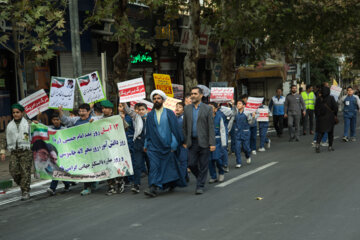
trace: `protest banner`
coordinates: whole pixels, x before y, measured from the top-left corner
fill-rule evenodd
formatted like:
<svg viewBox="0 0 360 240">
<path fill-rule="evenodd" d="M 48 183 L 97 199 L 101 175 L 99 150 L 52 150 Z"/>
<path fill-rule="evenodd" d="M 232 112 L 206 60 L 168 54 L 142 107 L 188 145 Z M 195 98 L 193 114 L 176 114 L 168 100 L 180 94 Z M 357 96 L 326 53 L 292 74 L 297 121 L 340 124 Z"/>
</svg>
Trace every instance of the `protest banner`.
<svg viewBox="0 0 360 240">
<path fill-rule="evenodd" d="M 133 175 L 133 169 L 129 150 L 124 129 L 123 122 L 120 116 L 112 116 L 114 117 L 105 118 L 94 122 L 56 131 L 52 130 L 45 125 L 32 123 L 31 128 L 31 132 L 34 155 L 34 165 L 38 176 L 42 179 L 49 179 L 65 181 L 84 182 L 98 181 L 110 179 L 118 177 Z"/>
<path fill-rule="evenodd" d="M 163 106 L 164 107 L 170 109 L 170 110 L 175 111 L 176 108 L 176 104 L 179 102 L 181 102 L 181 100 L 175 98 L 167 97 L 167 98 L 164 103 Z"/>
<path fill-rule="evenodd" d="M 172 84 L 174 94 L 174 98 L 181 99 L 185 98 L 184 97 L 184 85 L 174 84 Z"/>
<path fill-rule="evenodd" d="M 257 119 L 258 122 L 268 122 L 269 120 L 269 109 L 267 108 L 258 108 L 258 111 L 259 115 Z"/>
<path fill-rule="evenodd" d="M 99 102 L 107 99 L 106 98 L 106 97 L 97 71 L 91 73 L 77 78 L 77 82 L 82 98 L 85 103 L 92 103 Z"/>
<path fill-rule="evenodd" d="M 244 111 L 246 113 L 251 113 L 256 112 L 256 111 L 262 103 L 264 98 L 249 97 L 246 105 Z"/>
<path fill-rule="evenodd" d="M 174 97 L 174 95 L 171 80 L 170 75 L 164 74 L 155 74 L 154 72 L 153 76 L 155 85 L 155 88 L 163 91 L 166 95 L 170 97 Z"/>
<path fill-rule="evenodd" d="M 58 109 L 59 106 L 62 106 L 64 110 L 68 110 L 70 111 L 72 110 L 74 105 L 75 85 L 75 79 L 64 78 L 58 77 L 52 77 L 51 80 L 50 96 L 49 103 L 49 108 L 54 109 Z"/>
<path fill-rule="evenodd" d="M 215 87 L 213 87 L 212 89 L 211 87 L 210 102 L 214 102 L 221 103 L 229 102 L 234 99 L 234 88 Z"/>
<path fill-rule="evenodd" d="M 119 95 L 120 99 L 120 103 L 122 103 L 139 100 L 146 98 L 146 95 L 144 83 L 142 78 L 137 78 L 127 81 L 118 83 Z"/>
<path fill-rule="evenodd" d="M 332 85 L 330 91 L 330 95 L 334 97 L 335 101 L 338 101 L 338 99 L 341 93 L 342 89 L 342 88 L 335 85 Z"/>
<path fill-rule="evenodd" d="M 25 109 L 26 114 L 27 114 L 30 119 L 34 117 L 40 113 L 38 112 L 43 112 L 47 110 L 49 105 L 49 99 L 47 95 L 43 89 L 40 90 L 19 101 L 19 105 L 20 103 Z"/>
<path fill-rule="evenodd" d="M 136 103 L 145 103 L 147 106 L 148 111 L 151 111 L 153 107 L 153 103 L 150 102 L 146 100 L 142 99 L 143 100 L 131 101 L 130 103 L 130 107 L 133 108 L 134 108 L 134 107 Z"/>
</svg>

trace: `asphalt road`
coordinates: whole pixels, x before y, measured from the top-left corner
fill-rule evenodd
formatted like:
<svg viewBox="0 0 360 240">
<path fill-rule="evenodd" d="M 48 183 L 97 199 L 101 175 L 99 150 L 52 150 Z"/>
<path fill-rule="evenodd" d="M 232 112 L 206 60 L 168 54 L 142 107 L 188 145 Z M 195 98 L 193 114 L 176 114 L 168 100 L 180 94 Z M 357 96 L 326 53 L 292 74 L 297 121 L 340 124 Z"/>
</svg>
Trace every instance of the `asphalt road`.
<svg viewBox="0 0 360 240">
<path fill-rule="evenodd" d="M 335 240 L 360 239 L 359 223 L 360 219 L 360 177 L 359 142 L 344 143 L 340 142 L 342 126 L 336 128 L 335 152 L 329 153 L 325 147 L 320 154 L 316 154 L 311 146 L 312 136 L 302 136 L 300 142 L 289 143 L 287 136 L 280 139 L 272 136 L 272 148 L 264 153 L 259 153 L 253 157 L 253 163 L 240 169 L 234 169 L 235 162 L 232 154 L 231 161 L 231 172 L 225 175 L 225 180 L 231 180 L 220 187 L 216 184 L 208 185 L 204 195 L 194 195 L 194 178 L 191 179 L 190 186 L 150 199 L 143 194 L 133 195 L 130 191 L 112 196 L 105 196 L 105 186 L 88 196 L 80 197 L 80 185 L 69 193 L 61 193 L 51 198 L 46 194 L 39 194 L 27 202 L 13 201 L 1 205 L 1 201 L 9 201 L 4 197 L 0 198 L 0 239 L 15 240 L 47 239 L 76 240 L 94 239 L 98 240 L 117 239 L 140 239 L 163 240 L 192 239 L 297 240 Z M 259 196 L 263 200 L 256 200 Z M 145 189 L 144 183 L 141 190 Z"/>
</svg>

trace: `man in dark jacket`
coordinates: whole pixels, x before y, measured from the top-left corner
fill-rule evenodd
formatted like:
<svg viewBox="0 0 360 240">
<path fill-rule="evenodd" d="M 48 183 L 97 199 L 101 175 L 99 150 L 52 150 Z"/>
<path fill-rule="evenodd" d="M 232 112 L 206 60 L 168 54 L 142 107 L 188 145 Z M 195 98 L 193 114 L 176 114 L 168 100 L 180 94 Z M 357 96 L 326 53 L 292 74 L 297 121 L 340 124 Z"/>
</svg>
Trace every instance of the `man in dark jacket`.
<svg viewBox="0 0 360 240">
<path fill-rule="evenodd" d="M 214 151 L 216 149 L 214 124 L 213 111 L 211 107 L 201 102 L 203 95 L 202 89 L 198 87 L 194 87 L 191 91 L 191 96 L 192 104 L 185 106 L 183 126 L 184 134 L 184 147 L 189 149 L 189 167 L 190 169 L 197 179 L 197 185 L 195 193 L 198 194 L 203 194 L 209 165 L 209 159 L 210 151 Z"/>
<path fill-rule="evenodd" d="M 320 142 L 324 134 L 327 132 L 328 134 L 329 147 L 328 148 L 329 151 L 334 151 L 333 145 L 334 133 L 335 120 L 335 116 L 337 116 L 338 106 L 333 96 L 330 96 L 330 88 L 324 86 L 321 90 L 321 96 L 316 99 L 315 111 L 316 119 L 316 131 L 317 133 L 316 152 L 320 154 Z"/>
</svg>

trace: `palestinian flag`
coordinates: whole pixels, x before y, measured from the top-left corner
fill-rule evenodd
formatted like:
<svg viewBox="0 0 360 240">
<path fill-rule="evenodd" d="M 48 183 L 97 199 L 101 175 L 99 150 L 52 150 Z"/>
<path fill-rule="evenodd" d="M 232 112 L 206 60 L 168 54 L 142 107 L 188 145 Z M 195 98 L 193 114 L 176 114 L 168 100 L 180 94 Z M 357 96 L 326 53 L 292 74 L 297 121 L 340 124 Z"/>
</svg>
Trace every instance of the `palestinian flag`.
<svg viewBox="0 0 360 240">
<path fill-rule="evenodd" d="M 53 78 L 52 80 L 51 87 L 59 88 L 63 87 L 65 83 L 65 79 Z"/>
<path fill-rule="evenodd" d="M 88 85 L 90 83 L 90 79 L 89 76 L 86 76 L 78 78 L 78 80 L 80 87 Z"/>
<path fill-rule="evenodd" d="M 32 145 L 35 141 L 39 140 L 43 140 L 45 141 L 49 140 L 49 136 L 48 127 L 44 125 L 40 124 L 32 124 L 31 127 L 31 141 Z"/>
</svg>

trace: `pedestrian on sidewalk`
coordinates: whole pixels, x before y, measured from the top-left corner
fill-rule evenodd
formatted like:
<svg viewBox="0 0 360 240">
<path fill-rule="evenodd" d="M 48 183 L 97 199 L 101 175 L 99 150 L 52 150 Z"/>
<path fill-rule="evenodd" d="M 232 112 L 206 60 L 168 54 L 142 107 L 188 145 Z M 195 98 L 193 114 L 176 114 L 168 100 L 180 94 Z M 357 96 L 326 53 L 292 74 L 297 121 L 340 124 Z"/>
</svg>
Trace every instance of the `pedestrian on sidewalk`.
<svg viewBox="0 0 360 240">
<path fill-rule="evenodd" d="M 313 87 L 310 85 L 306 85 L 306 91 L 303 91 L 301 94 L 305 104 L 306 112 L 305 116 L 303 118 L 303 135 L 306 135 L 307 131 L 307 126 L 309 122 L 309 134 L 313 135 L 313 125 L 314 111 L 315 107 L 316 97 L 313 91 Z"/>
<path fill-rule="evenodd" d="M 235 168 L 240 168 L 242 165 L 241 155 L 241 151 L 243 150 L 245 154 L 247 164 L 251 164 L 251 159 L 250 136 L 250 128 L 253 124 L 255 120 L 255 112 L 251 114 L 248 114 L 244 112 L 245 107 L 246 103 L 242 100 L 238 100 L 236 106 L 237 110 L 235 109 L 233 110 L 236 115 L 234 125 L 234 129 L 236 141 L 235 146 L 236 164 Z"/>
<path fill-rule="evenodd" d="M 289 141 L 291 142 L 295 140 L 295 141 L 299 141 L 300 122 L 301 116 L 301 115 L 305 116 L 306 112 L 305 104 L 302 97 L 297 92 L 297 86 L 292 84 L 291 89 L 291 93 L 286 96 L 286 98 L 284 106 L 284 118 L 288 118 L 288 125 L 290 138 Z M 295 124 L 295 128 L 294 130 L 294 126 Z"/>
<path fill-rule="evenodd" d="M 282 89 L 280 88 L 279 87 L 276 91 L 276 96 L 273 96 L 269 104 L 269 109 L 273 111 L 273 120 L 274 126 L 276 130 L 278 138 L 279 137 L 281 137 L 283 132 L 284 118 L 284 108 L 285 98 L 282 94 Z"/>
<path fill-rule="evenodd" d="M 263 100 L 263 104 L 260 106 L 258 110 L 260 115 L 259 115 L 258 119 L 259 127 L 260 147 L 258 150 L 260 152 L 264 152 L 266 151 L 265 147 L 265 143 L 268 149 L 270 149 L 271 144 L 271 140 L 267 137 L 267 134 L 269 126 L 269 116 L 271 116 L 271 112 L 268 107 L 264 104 L 265 100 Z"/>
<path fill-rule="evenodd" d="M 214 127 L 215 135 L 216 147 L 215 151 L 211 152 L 210 155 L 209 164 L 209 168 L 210 178 L 209 183 L 222 182 L 224 181 L 224 171 L 223 156 L 224 152 L 223 150 L 226 146 L 227 134 L 227 130 L 224 122 L 223 115 L 221 111 L 219 111 L 219 107 L 217 103 L 211 102 L 208 105 L 212 107 L 214 119 Z M 218 170 L 218 176 L 217 178 L 216 167 Z"/>
<path fill-rule="evenodd" d="M 191 96 L 192 104 L 185 106 L 183 127 L 184 135 L 184 147 L 189 149 L 189 167 L 191 171 L 195 176 L 197 180 L 195 194 L 203 194 L 208 172 L 210 151 L 215 151 L 216 147 L 214 127 L 214 122 L 212 108 L 201 101 L 203 94 L 202 88 L 194 87 L 191 90 Z"/>
<path fill-rule="evenodd" d="M 338 110 L 338 106 L 333 96 L 330 95 L 330 87 L 322 87 L 321 91 L 321 95 L 316 101 L 315 111 L 316 117 L 316 131 L 317 133 L 316 152 L 320 154 L 320 142 L 324 134 L 328 132 L 328 138 L 329 144 L 328 151 L 334 151 L 333 145 L 334 133 L 334 127 L 336 123 L 337 114 Z"/>
<path fill-rule="evenodd" d="M 159 191 L 171 191 L 178 186 L 186 186 L 184 172 L 181 172 L 180 162 L 177 154 L 179 150 L 180 145 L 183 141 L 178 124 L 177 119 L 173 111 L 163 106 L 163 104 L 167 98 L 166 94 L 160 90 L 154 90 L 150 96 L 154 104 L 153 110 L 147 115 L 146 124 L 146 130 L 145 151 L 149 157 L 150 169 L 148 177 L 149 189 L 145 190 L 145 195 L 152 197 L 156 197 Z"/>
<path fill-rule="evenodd" d="M 30 125 L 29 121 L 25 119 L 24 114 L 24 107 L 18 103 L 11 106 L 13 119 L 9 123 L 6 128 L 6 143 L 4 140 L 1 144 L 1 160 L 5 162 L 5 150 L 6 146 L 10 154 L 9 171 L 14 181 L 20 188 L 22 193 L 21 200 L 28 200 L 30 197 L 30 193 L 31 173 L 33 160 L 32 159 L 32 153 L 30 149 Z"/>
<path fill-rule="evenodd" d="M 343 109 L 344 125 L 344 133 L 343 140 L 344 142 L 348 142 L 349 140 L 354 141 L 356 141 L 356 130 L 357 114 L 360 109 L 360 100 L 358 96 L 354 94 L 353 88 L 350 85 L 347 89 L 347 95 L 343 96 L 340 102 L 341 106 L 341 109 Z M 350 138 L 348 137 L 349 131 L 350 128 Z"/>
<path fill-rule="evenodd" d="M 256 155 L 257 145 L 257 122 L 256 118 L 257 116 L 256 114 L 250 127 L 250 147 L 253 155 Z M 248 96 L 247 94 L 243 94 L 241 98 L 245 105 L 247 104 Z"/>
</svg>

